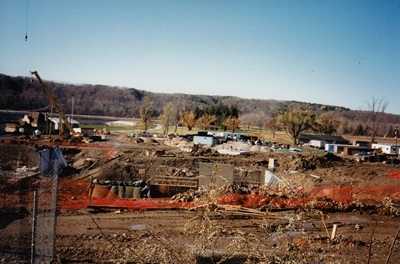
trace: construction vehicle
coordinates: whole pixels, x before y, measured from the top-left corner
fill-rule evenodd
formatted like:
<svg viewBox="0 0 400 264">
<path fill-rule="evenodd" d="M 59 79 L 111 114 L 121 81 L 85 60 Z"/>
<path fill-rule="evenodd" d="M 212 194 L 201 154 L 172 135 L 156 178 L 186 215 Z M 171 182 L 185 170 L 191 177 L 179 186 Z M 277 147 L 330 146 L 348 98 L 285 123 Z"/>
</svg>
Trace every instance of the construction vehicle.
<svg viewBox="0 0 400 264">
<path fill-rule="evenodd" d="M 60 129 L 60 136 L 64 138 L 66 137 L 68 138 L 81 139 L 83 134 L 75 132 L 72 125 L 65 114 L 62 111 L 60 106 L 56 100 L 52 95 L 46 84 L 43 81 L 39 75 L 37 71 L 31 71 L 30 73 L 36 76 L 43 89 L 43 90 L 48 97 L 52 106 L 56 109 L 63 124 L 61 124 Z M 64 124 L 68 131 L 69 132 L 64 131 Z"/>
</svg>

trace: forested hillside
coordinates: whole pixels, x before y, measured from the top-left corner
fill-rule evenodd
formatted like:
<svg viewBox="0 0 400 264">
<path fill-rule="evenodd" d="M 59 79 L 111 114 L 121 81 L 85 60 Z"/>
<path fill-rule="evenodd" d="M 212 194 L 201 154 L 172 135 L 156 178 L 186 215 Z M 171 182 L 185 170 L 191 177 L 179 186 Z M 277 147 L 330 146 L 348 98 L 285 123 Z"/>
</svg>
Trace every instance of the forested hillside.
<svg viewBox="0 0 400 264">
<path fill-rule="evenodd" d="M 65 113 L 71 113 L 73 107 L 73 113 L 79 115 L 90 115 L 124 117 L 140 117 L 140 107 L 144 98 L 152 104 L 150 116 L 157 119 L 163 112 L 163 108 L 170 102 L 180 109 L 199 113 L 206 112 L 207 107 L 224 106 L 234 106 L 239 118 L 243 117 L 242 125 L 251 118 L 253 125 L 262 127 L 275 114 L 285 112 L 289 105 L 296 106 L 308 106 L 317 116 L 329 113 L 334 113 L 336 118 L 341 119 L 342 133 L 353 133 L 358 129 L 362 134 L 366 121 L 371 113 L 367 111 L 352 110 L 342 107 L 303 102 L 251 99 L 246 99 L 230 96 L 214 96 L 206 95 L 153 93 L 133 88 L 124 88 L 99 85 L 89 85 L 85 84 L 79 85 L 53 82 L 44 80 L 53 95 L 59 103 Z M 49 100 L 35 77 L 30 78 L 22 77 L 13 77 L 0 74 L 0 91 L 1 95 L 0 110 L 48 111 L 50 108 Z M 384 114 L 384 118 L 380 126 L 380 134 L 385 134 L 392 128 L 400 125 L 400 115 Z"/>
<path fill-rule="evenodd" d="M 270 100 L 246 99 L 230 96 L 213 96 L 205 95 L 152 93 L 132 88 L 124 88 L 99 85 L 79 85 L 60 83 L 56 83 L 44 80 L 46 84 L 65 112 L 68 113 L 72 111 L 72 104 L 74 107 L 73 111 L 77 114 L 131 117 L 138 116 L 138 106 L 143 98 L 148 97 L 154 104 L 152 116 L 157 116 L 161 114 L 162 109 L 165 104 L 172 101 L 181 104 L 183 108 L 193 110 L 197 107 L 202 108 L 212 105 L 222 104 L 227 105 L 234 105 L 238 107 L 240 115 L 259 112 L 273 112 L 278 108 L 291 103 L 298 104 L 303 104 L 299 102 L 293 102 Z M 12 77 L 0 74 L 0 90 L 3 99 L 0 102 L 0 109 L 17 110 L 36 110 L 49 108 L 49 101 L 36 78 Z M 314 104 L 315 109 L 349 111 L 347 108 Z"/>
</svg>

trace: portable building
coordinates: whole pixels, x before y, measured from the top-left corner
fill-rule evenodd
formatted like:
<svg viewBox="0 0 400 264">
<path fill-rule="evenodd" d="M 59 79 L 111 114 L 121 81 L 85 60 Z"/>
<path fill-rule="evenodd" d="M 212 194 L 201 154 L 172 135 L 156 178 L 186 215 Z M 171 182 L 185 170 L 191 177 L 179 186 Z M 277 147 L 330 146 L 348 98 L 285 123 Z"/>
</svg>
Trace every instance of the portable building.
<svg viewBox="0 0 400 264">
<path fill-rule="evenodd" d="M 323 140 L 310 140 L 309 145 L 311 147 L 322 149 L 324 149 L 325 145 L 327 142 Z"/>
<path fill-rule="evenodd" d="M 337 154 L 345 154 L 345 148 L 351 147 L 355 147 L 353 145 L 343 144 L 325 144 L 325 151 Z"/>
<path fill-rule="evenodd" d="M 382 151 L 381 152 L 385 154 L 394 155 L 399 154 L 399 147 L 395 145 L 389 144 L 387 144 L 373 143 L 371 147 L 374 149 L 378 149 Z"/>
<path fill-rule="evenodd" d="M 212 146 L 214 145 L 214 137 L 210 136 L 204 136 L 194 135 L 193 138 L 193 142 L 205 145 Z"/>
</svg>

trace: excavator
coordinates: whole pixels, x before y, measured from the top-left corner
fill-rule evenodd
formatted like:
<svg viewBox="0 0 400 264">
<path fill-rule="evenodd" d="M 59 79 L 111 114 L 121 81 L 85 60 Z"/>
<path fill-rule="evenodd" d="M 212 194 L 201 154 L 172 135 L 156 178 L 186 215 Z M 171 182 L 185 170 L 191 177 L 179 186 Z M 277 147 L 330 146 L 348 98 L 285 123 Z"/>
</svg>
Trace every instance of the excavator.
<svg viewBox="0 0 400 264">
<path fill-rule="evenodd" d="M 60 119 L 63 123 L 60 127 L 60 137 L 64 139 L 68 139 L 66 138 L 77 140 L 81 140 L 83 135 L 80 133 L 75 132 L 73 128 L 66 115 L 62 111 L 60 106 L 56 100 L 52 95 L 46 84 L 44 83 L 39 74 L 37 71 L 31 71 L 30 73 L 36 76 L 37 79 L 41 85 L 43 89 L 43 90 L 48 97 L 52 106 L 55 108 L 59 115 Z M 68 131 L 69 132 L 64 131 L 64 124 Z"/>
</svg>

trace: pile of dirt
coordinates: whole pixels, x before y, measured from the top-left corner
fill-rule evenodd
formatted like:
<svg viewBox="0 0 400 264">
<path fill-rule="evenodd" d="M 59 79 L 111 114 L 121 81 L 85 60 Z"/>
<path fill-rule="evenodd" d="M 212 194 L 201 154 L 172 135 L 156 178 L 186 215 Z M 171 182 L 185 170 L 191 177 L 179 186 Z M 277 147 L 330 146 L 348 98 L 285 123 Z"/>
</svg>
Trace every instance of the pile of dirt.
<svg viewBox="0 0 400 264">
<path fill-rule="evenodd" d="M 319 154 L 304 154 L 292 155 L 288 155 L 287 158 L 293 160 L 287 160 L 285 166 L 287 168 L 294 171 L 301 171 L 314 170 L 318 168 L 329 168 L 333 166 L 337 166 L 339 162 L 343 162 L 343 158 L 331 153 L 323 153 Z"/>
</svg>

